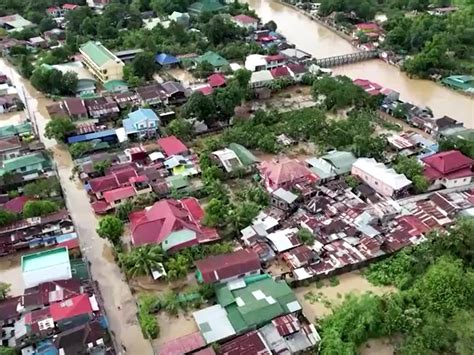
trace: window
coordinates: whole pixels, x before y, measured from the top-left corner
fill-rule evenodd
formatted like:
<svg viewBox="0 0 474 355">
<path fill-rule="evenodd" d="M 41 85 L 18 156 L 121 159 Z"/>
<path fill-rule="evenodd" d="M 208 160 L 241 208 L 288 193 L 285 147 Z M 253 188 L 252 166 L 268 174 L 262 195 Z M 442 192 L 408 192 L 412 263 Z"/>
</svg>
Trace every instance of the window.
<svg viewBox="0 0 474 355">
<path fill-rule="evenodd" d="M 375 185 L 378 185 L 378 181 L 375 181 Z"/>
</svg>

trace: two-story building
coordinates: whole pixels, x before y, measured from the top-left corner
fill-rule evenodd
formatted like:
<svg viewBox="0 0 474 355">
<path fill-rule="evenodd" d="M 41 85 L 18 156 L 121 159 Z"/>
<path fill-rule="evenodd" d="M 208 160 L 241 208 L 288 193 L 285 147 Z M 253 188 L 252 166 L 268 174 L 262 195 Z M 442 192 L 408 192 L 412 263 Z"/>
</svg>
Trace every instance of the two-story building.
<svg viewBox="0 0 474 355">
<path fill-rule="evenodd" d="M 79 50 L 82 56 L 82 62 L 85 66 L 102 84 L 112 80 L 121 80 L 123 77 L 123 71 L 124 63 L 116 56 L 99 42 L 89 41 L 81 46 Z"/>
</svg>

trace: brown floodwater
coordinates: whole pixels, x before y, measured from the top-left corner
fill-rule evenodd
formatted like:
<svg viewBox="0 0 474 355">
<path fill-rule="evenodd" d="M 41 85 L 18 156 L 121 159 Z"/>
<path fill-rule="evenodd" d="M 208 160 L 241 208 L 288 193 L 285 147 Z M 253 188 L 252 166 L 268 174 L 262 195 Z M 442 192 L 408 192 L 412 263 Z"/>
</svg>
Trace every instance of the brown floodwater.
<svg viewBox="0 0 474 355">
<path fill-rule="evenodd" d="M 401 99 L 416 104 L 431 107 L 436 117 L 447 115 L 463 122 L 466 127 L 474 128 L 474 99 L 441 86 L 431 81 L 411 79 L 394 66 L 389 65 L 379 59 L 333 68 L 334 73 L 348 76 L 354 79 L 361 78 L 373 81 L 397 91 L 401 93 Z M 272 20 L 278 24 L 278 31 L 299 48 L 318 58 L 351 53 L 358 51 L 350 43 L 333 32 L 294 9 L 272 0 L 242 0 L 250 5 L 265 22 Z"/>
<path fill-rule="evenodd" d="M 145 355 L 153 353 L 150 342 L 144 339 L 136 318 L 137 310 L 135 299 L 131 293 L 130 289 L 113 259 L 107 242 L 99 237 L 96 232 L 98 222 L 90 206 L 87 194 L 83 188 L 70 178 L 73 165 L 70 155 L 64 147 L 57 145 L 55 140 L 51 140 L 44 137 L 45 126 L 49 118 L 45 108 L 51 102 L 33 88 L 28 81 L 22 79 L 16 71 L 8 64 L 0 58 L 0 72 L 6 73 L 19 90 L 21 96 L 28 102 L 27 107 L 30 115 L 36 122 L 40 133 L 41 139 L 48 149 L 52 151 L 64 192 L 67 206 L 74 222 L 80 239 L 81 247 L 83 253 L 91 263 L 92 276 L 99 284 L 111 330 L 115 338 L 119 352 L 122 344 L 126 347 L 127 353 Z M 0 279 L 5 277 L 10 279 L 12 273 L 19 274 L 15 269 L 5 271 L 0 268 Z M 19 279 L 14 285 L 16 291 L 21 284 Z"/>
</svg>

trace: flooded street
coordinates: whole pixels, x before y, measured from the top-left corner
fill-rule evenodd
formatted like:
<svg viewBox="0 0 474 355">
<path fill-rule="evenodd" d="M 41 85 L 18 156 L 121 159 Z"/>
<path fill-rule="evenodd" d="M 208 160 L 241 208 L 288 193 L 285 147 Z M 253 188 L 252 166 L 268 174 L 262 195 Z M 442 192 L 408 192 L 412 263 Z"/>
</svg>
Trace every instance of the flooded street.
<svg viewBox="0 0 474 355">
<path fill-rule="evenodd" d="M 433 111 L 436 117 L 447 115 L 464 122 L 465 127 L 474 128 L 474 99 L 445 88 L 431 81 L 410 79 L 396 67 L 387 64 L 380 60 L 373 60 L 334 68 L 334 73 L 348 76 L 354 79 L 359 78 L 368 79 L 400 92 L 402 99 L 413 103 L 430 107 Z M 262 19 L 264 23 L 271 20 L 275 21 L 278 26 L 278 31 L 299 48 L 310 53 L 315 57 L 320 58 L 351 53 L 357 51 L 350 43 L 328 29 L 295 10 L 272 0 L 242 0 L 252 7 Z"/>
<path fill-rule="evenodd" d="M 91 209 L 87 195 L 84 189 L 74 181 L 70 181 L 72 162 L 70 155 L 65 148 L 59 147 L 54 140 L 44 138 L 44 130 L 47 122 L 45 106 L 50 102 L 45 98 L 20 77 L 4 60 L 0 60 L 0 71 L 8 75 L 17 88 L 24 87 L 26 93 L 30 114 L 36 118 L 42 141 L 54 153 L 54 160 L 57 166 L 62 186 L 65 192 L 66 203 L 76 226 L 76 230 L 80 237 L 81 247 L 84 254 L 91 263 L 92 276 L 99 284 L 111 330 L 115 336 L 118 345 L 122 344 L 126 346 L 127 350 L 130 354 L 152 354 L 151 344 L 143 338 L 136 316 L 137 308 L 133 297 L 127 284 L 123 279 L 120 271 L 114 261 L 102 256 L 107 253 L 108 244 L 96 234 L 97 220 Z M 0 270 L 1 279 L 4 271 Z M 19 90 L 21 96 L 23 90 Z"/>
<path fill-rule="evenodd" d="M 21 255 L 9 255 L 0 258 L 0 281 L 11 285 L 9 295 L 13 297 L 23 295 L 24 287 L 24 283 L 22 278 L 21 267 Z"/>
</svg>

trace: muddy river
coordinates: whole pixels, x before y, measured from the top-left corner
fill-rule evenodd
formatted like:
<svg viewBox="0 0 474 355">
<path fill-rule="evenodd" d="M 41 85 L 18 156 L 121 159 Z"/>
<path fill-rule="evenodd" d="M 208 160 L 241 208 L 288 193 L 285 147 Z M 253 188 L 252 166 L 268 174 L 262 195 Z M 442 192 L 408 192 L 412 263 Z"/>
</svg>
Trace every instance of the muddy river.
<svg viewBox="0 0 474 355">
<path fill-rule="evenodd" d="M 358 78 L 369 79 L 401 93 L 401 99 L 417 104 L 431 107 L 436 117 L 447 115 L 464 122 L 466 127 L 474 128 L 474 99 L 468 97 L 443 87 L 431 81 L 410 79 L 396 67 L 387 64 L 380 60 L 373 60 L 334 68 L 334 73 L 346 75 L 354 79 Z M 249 4 L 265 22 L 272 20 L 278 24 L 278 31 L 299 48 L 319 58 L 351 53 L 357 51 L 349 42 L 323 26 L 315 22 L 303 14 L 287 6 L 272 0 L 242 0 Z"/>
</svg>

